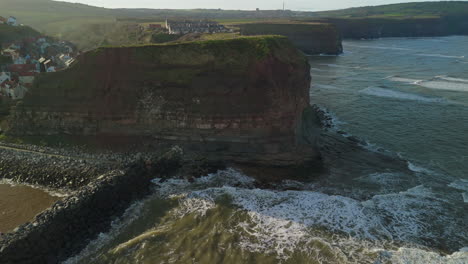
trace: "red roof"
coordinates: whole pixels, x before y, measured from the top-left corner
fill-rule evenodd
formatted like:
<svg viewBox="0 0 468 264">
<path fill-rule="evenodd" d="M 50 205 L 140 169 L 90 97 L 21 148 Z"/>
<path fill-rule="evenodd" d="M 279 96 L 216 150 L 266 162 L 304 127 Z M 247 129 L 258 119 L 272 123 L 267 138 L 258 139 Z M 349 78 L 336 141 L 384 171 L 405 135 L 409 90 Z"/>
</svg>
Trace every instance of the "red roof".
<svg viewBox="0 0 468 264">
<path fill-rule="evenodd" d="M 18 75 L 22 77 L 29 76 L 34 76 L 38 73 L 34 72 L 19 72 Z"/>
<path fill-rule="evenodd" d="M 152 28 L 161 28 L 162 27 L 161 24 L 149 24 L 149 27 Z"/>
<path fill-rule="evenodd" d="M 8 66 L 9 71 L 12 72 L 20 73 L 27 72 L 36 71 L 37 69 L 35 64 L 12 64 Z"/>
</svg>

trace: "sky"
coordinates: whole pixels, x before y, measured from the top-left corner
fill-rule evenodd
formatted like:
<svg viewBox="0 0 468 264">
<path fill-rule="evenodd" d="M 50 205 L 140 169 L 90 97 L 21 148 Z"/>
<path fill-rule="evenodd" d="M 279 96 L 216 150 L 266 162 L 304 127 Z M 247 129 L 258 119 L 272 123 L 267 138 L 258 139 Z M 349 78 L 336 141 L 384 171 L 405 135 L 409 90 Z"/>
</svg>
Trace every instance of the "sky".
<svg viewBox="0 0 468 264">
<path fill-rule="evenodd" d="M 82 3 L 90 5 L 111 8 L 145 8 L 164 9 L 162 8 L 179 9 L 210 8 L 233 9 L 252 10 L 256 8 L 265 9 L 282 9 L 283 0 L 197 0 L 61 0 L 61 1 Z M 352 7 L 398 3 L 406 1 L 399 0 L 285 0 L 286 9 L 302 11 L 318 11 L 338 9 Z M 420 2 L 428 0 L 408 0 L 407 2 Z"/>
</svg>

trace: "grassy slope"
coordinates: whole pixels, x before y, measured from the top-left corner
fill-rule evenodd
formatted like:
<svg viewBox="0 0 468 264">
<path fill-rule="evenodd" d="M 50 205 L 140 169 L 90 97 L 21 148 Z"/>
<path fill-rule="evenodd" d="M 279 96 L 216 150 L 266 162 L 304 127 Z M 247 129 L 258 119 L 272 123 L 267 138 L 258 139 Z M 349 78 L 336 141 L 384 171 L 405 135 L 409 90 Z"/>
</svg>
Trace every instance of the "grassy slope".
<svg viewBox="0 0 468 264">
<path fill-rule="evenodd" d="M 371 6 L 354 8 L 332 11 L 316 12 L 315 15 L 321 17 L 345 17 L 350 18 L 357 17 L 355 18 L 368 17 L 386 17 L 390 18 L 413 17 L 434 17 L 460 15 L 464 15 L 468 16 L 468 1 L 444 1 L 442 2 L 420 2 L 396 4 L 377 6 Z"/>
<path fill-rule="evenodd" d="M 268 21 L 285 22 L 291 19 L 306 19 L 326 17 L 355 18 L 363 18 L 367 17 L 378 18 L 405 19 L 409 17 L 416 18 L 422 18 L 446 16 L 463 16 L 468 17 L 468 2 L 453 1 L 447 2 L 421 2 L 357 8 L 323 12 L 303 12 L 270 10 L 263 11 L 246 11 L 205 9 L 187 10 L 137 9 L 108 9 L 79 4 L 46 0 L 0 0 L 0 16 L 6 16 L 13 15 L 18 17 L 20 22 L 32 26 L 36 29 L 49 35 L 76 42 L 81 49 L 91 49 L 106 43 L 115 44 L 144 43 L 142 38 L 151 39 L 147 36 L 135 36 L 135 32 L 129 32 L 125 27 L 125 23 L 115 23 L 116 19 L 130 23 L 147 23 L 153 21 L 161 22 L 168 17 L 179 17 L 200 19 L 205 18 L 213 19 L 225 24 L 236 24 L 260 21 L 264 22 Z"/>
<path fill-rule="evenodd" d="M 0 46 L 2 43 L 6 43 L 21 39 L 28 37 L 33 37 L 38 36 L 41 34 L 40 33 L 30 27 L 26 26 L 16 27 L 0 24 Z"/>
</svg>

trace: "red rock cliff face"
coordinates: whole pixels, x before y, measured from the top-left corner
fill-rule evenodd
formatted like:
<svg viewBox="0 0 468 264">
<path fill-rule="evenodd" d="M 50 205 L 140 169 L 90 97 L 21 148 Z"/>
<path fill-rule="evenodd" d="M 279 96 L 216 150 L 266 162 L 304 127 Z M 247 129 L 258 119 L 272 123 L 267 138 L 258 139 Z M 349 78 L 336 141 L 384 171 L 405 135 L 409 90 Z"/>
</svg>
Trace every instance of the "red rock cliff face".
<svg viewBox="0 0 468 264">
<path fill-rule="evenodd" d="M 148 136 L 158 139 L 199 145 L 200 150 L 220 152 L 225 156 L 239 161 L 276 160 L 281 163 L 293 163 L 303 158 L 297 151 L 296 131 L 300 123 L 302 111 L 309 105 L 310 75 L 307 60 L 283 37 L 256 37 L 230 40 L 188 43 L 171 45 L 113 48 L 103 48 L 83 54 L 76 64 L 64 71 L 40 76 L 32 89 L 18 106 L 10 119 L 11 127 L 10 133 L 18 135 L 55 135 L 53 134 Z"/>
</svg>

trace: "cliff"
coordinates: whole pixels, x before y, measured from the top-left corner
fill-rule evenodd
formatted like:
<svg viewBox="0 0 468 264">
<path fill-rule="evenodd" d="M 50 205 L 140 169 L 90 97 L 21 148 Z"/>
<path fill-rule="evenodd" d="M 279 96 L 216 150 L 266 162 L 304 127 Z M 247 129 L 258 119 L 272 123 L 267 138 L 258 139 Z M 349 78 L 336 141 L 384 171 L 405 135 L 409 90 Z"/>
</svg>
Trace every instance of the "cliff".
<svg viewBox="0 0 468 264">
<path fill-rule="evenodd" d="M 307 54 L 327 54 L 334 55 L 341 54 L 343 50 L 341 39 L 338 30 L 334 25 L 327 23 L 250 23 L 238 25 L 239 28 L 242 35 L 261 35 L 270 34 L 286 36 L 293 42 L 295 46 Z"/>
<path fill-rule="evenodd" d="M 468 35 L 468 15 L 466 16 L 434 17 L 420 18 L 331 18 L 324 21 L 335 24 L 339 30 L 342 38 L 355 39 L 359 39 L 364 38 L 368 39 L 386 37 L 430 37 L 437 36 L 460 35 Z"/>
<path fill-rule="evenodd" d="M 64 134 L 76 136 L 124 136 L 145 140 L 149 138 L 163 142 L 168 141 L 185 145 L 191 149 L 242 162 L 272 163 L 276 165 L 296 163 L 312 157 L 309 148 L 305 156 L 297 142 L 296 132 L 301 124 L 301 116 L 304 109 L 309 106 L 309 94 L 310 78 L 308 62 L 286 38 L 267 36 L 173 44 L 124 47 L 105 47 L 82 54 L 74 65 L 64 71 L 40 75 L 22 102 L 17 105 L 9 119 L 9 134 L 18 136 L 31 135 L 55 135 Z"/>
</svg>

